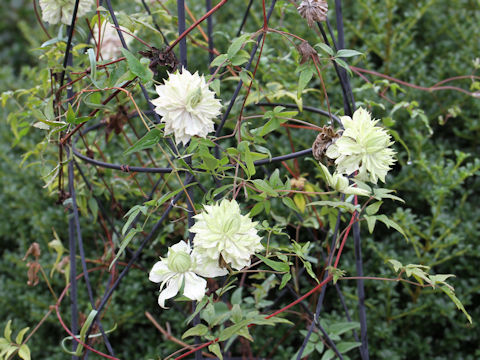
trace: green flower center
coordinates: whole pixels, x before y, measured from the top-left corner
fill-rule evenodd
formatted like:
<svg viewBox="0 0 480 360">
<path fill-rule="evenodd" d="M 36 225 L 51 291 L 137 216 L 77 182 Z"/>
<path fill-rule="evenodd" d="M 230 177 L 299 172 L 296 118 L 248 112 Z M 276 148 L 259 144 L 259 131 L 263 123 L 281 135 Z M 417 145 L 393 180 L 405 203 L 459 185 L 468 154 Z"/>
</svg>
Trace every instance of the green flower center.
<svg viewBox="0 0 480 360">
<path fill-rule="evenodd" d="M 229 217 L 222 222 L 221 229 L 222 233 L 226 235 L 232 235 L 238 231 L 240 227 L 240 219 L 239 219 L 235 217 Z"/>
<path fill-rule="evenodd" d="M 195 107 L 200 103 L 202 96 L 202 92 L 200 88 L 195 89 L 197 90 L 191 92 L 188 97 L 186 106 L 188 111 L 191 112 L 192 112 Z"/>
<path fill-rule="evenodd" d="M 189 270 L 191 266 L 191 259 L 190 254 L 187 253 L 183 251 L 179 251 L 177 252 L 170 250 L 170 253 L 168 257 L 168 267 L 172 272 L 181 273 L 185 272 Z"/>
</svg>

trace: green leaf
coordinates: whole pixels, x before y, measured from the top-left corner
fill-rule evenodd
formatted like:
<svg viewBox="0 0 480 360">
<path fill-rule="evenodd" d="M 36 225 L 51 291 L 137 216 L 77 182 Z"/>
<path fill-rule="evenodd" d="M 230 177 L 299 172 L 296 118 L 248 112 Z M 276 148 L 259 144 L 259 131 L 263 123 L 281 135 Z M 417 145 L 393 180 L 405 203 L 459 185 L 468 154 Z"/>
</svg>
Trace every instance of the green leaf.
<svg viewBox="0 0 480 360">
<path fill-rule="evenodd" d="M 340 49 L 335 56 L 343 58 L 356 56 L 361 55 L 363 55 L 364 54 L 360 52 L 355 50 L 349 49 Z"/>
<path fill-rule="evenodd" d="M 196 316 L 205 306 L 209 301 L 210 300 L 209 297 L 205 296 L 204 296 L 201 301 L 197 303 L 195 310 L 186 320 L 185 323 L 186 324 L 190 323 Z"/>
<path fill-rule="evenodd" d="M 241 321 L 243 317 L 242 312 L 242 311 L 239 304 L 234 304 L 231 311 L 231 318 L 233 323 L 237 323 Z"/>
<path fill-rule="evenodd" d="M 353 74 L 349 66 L 345 61 L 340 58 L 335 58 L 334 60 L 338 65 L 347 70 L 347 72 L 351 75 L 349 76 L 353 76 Z"/>
<path fill-rule="evenodd" d="M 64 252 L 64 247 L 55 231 L 54 233 L 56 238 L 48 243 L 48 247 L 50 247 L 54 249 L 57 254 L 57 256 L 55 262 L 52 267 L 50 274 L 50 277 L 52 277 L 56 267 L 60 261 L 62 256 Z"/>
<path fill-rule="evenodd" d="M 153 72 L 149 69 L 148 64 L 143 64 L 131 53 L 127 49 L 121 48 L 122 53 L 125 57 L 127 61 L 128 68 L 134 75 L 138 76 L 143 83 L 147 83 L 153 79 Z"/>
<path fill-rule="evenodd" d="M 334 350 L 328 349 L 323 355 L 321 359 L 322 360 L 330 360 L 336 357 L 335 353 L 332 351 Z"/>
<path fill-rule="evenodd" d="M 149 208 L 146 206 L 137 205 L 133 207 L 123 216 L 125 217 L 123 218 L 128 217 L 128 219 L 122 229 L 122 235 L 125 235 L 126 232 L 129 227 L 134 220 L 135 218 L 141 211 L 145 216 Z"/>
<path fill-rule="evenodd" d="M 85 336 L 93 321 L 95 317 L 98 312 L 97 310 L 91 310 L 80 331 L 80 338 L 81 342 L 85 343 Z M 83 350 L 83 346 L 79 344 L 77 347 L 75 354 L 79 357 L 81 355 Z"/>
<path fill-rule="evenodd" d="M 281 119 L 276 116 L 272 116 L 265 124 L 262 128 L 259 135 L 264 136 L 269 133 L 278 129 L 281 125 L 282 124 L 288 121 L 287 119 Z"/>
<path fill-rule="evenodd" d="M 66 115 L 66 122 L 69 123 L 74 123 L 76 116 L 76 115 L 73 109 L 71 104 L 69 102 L 68 107 L 68 109 Z"/>
<path fill-rule="evenodd" d="M 233 66 L 239 66 L 247 62 L 250 58 L 250 54 L 244 50 L 240 50 L 236 55 L 231 58 L 231 62 Z"/>
<path fill-rule="evenodd" d="M 236 289 L 232 294 L 230 302 L 234 305 L 239 304 L 241 304 L 242 300 L 242 297 L 243 287 L 240 287 Z"/>
<path fill-rule="evenodd" d="M 246 327 L 249 325 L 250 321 L 249 319 L 246 319 L 225 329 L 221 332 L 219 337 L 219 341 L 224 341 L 235 335 L 238 335 L 238 331 L 242 328 Z"/>
<path fill-rule="evenodd" d="M 90 63 L 90 76 L 93 81 L 97 80 L 96 79 L 96 58 L 94 50 L 95 49 L 89 48 L 87 51 Z"/>
<path fill-rule="evenodd" d="M 301 359 L 308 358 L 308 357 L 315 349 L 315 345 L 316 345 L 311 338 L 305 347 L 301 358 Z M 298 358 L 298 354 L 300 350 L 299 350 L 289 359 L 291 360 L 295 360 Z"/>
<path fill-rule="evenodd" d="M 258 202 L 258 203 L 254 205 L 250 212 L 250 217 L 252 217 L 262 212 L 264 208 L 264 206 L 263 202 Z"/>
<path fill-rule="evenodd" d="M 256 172 L 255 168 L 254 161 L 252 154 L 249 148 L 249 144 L 247 141 L 243 141 L 238 144 L 237 149 L 241 152 L 242 158 L 245 163 L 247 172 L 248 172 L 249 177 L 253 176 Z"/>
<path fill-rule="evenodd" d="M 296 206 L 294 201 L 289 197 L 283 197 L 282 200 L 283 203 L 292 210 L 296 212 L 300 212 L 298 208 Z"/>
<path fill-rule="evenodd" d="M 252 181 L 257 189 L 264 192 L 268 195 L 273 197 L 277 197 L 278 196 L 277 192 L 264 180 L 262 179 L 256 179 Z"/>
<path fill-rule="evenodd" d="M 377 218 L 376 216 L 364 216 L 364 218 L 367 222 L 368 227 L 370 235 L 371 234 L 372 234 L 375 227 L 376 222 Z"/>
<path fill-rule="evenodd" d="M 214 67 L 222 65 L 227 59 L 227 54 L 221 54 L 218 56 L 211 62 L 210 67 Z"/>
<path fill-rule="evenodd" d="M 125 249 L 129 244 L 137 233 L 138 233 L 144 230 L 143 229 L 139 227 L 137 228 L 132 228 L 124 238 L 119 248 L 115 257 L 109 266 L 109 271 L 110 271 L 112 267 L 123 253 Z"/>
<path fill-rule="evenodd" d="M 15 341 L 17 344 L 21 344 L 23 340 L 25 333 L 31 328 L 27 327 L 19 331 L 19 332 L 16 337 Z"/>
<path fill-rule="evenodd" d="M 245 34 L 233 40 L 227 51 L 227 58 L 231 60 L 237 53 L 241 48 L 243 44 L 250 35 L 249 34 Z"/>
<path fill-rule="evenodd" d="M 254 340 L 251 335 L 250 335 L 248 326 L 240 329 L 237 333 L 238 335 L 243 337 L 252 342 L 254 341 Z"/>
<path fill-rule="evenodd" d="M 219 79 L 214 79 L 210 84 L 210 88 L 215 91 L 215 92 L 218 98 L 219 97 L 221 93 L 221 88 L 220 86 L 221 84 Z"/>
<path fill-rule="evenodd" d="M 343 208 L 351 211 L 352 212 L 356 210 L 359 210 L 359 205 L 354 205 L 348 202 L 338 201 L 314 201 L 316 202 L 308 203 L 307 206 L 328 206 L 338 208 Z"/>
<path fill-rule="evenodd" d="M 323 342 L 320 341 L 315 344 L 315 349 L 320 355 L 324 350 L 324 346 Z"/>
<path fill-rule="evenodd" d="M 391 195 L 392 191 L 393 192 L 395 191 L 393 190 L 382 188 L 377 188 L 373 190 L 374 196 L 375 199 L 380 200 L 384 198 L 388 198 L 399 201 L 403 203 L 405 202 L 404 200 L 394 195 Z"/>
<path fill-rule="evenodd" d="M 447 286 L 441 286 L 440 289 L 448 295 L 455 304 L 459 310 L 461 310 L 467 318 L 471 325 L 472 323 L 472 319 L 471 317 L 466 310 L 461 302 L 456 296 L 453 290 Z"/>
<path fill-rule="evenodd" d="M 314 73 L 312 68 L 309 67 L 300 73 L 297 89 L 297 98 L 300 99 L 303 91 L 308 84 L 312 78 Z"/>
<path fill-rule="evenodd" d="M 402 263 L 401 263 L 398 261 L 394 259 L 389 259 L 388 262 L 391 263 L 393 267 L 395 272 L 399 272 L 403 267 Z"/>
<path fill-rule="evenodd" d="M 182 340 L 183 339 L 190 336 L 203 336 L 207 334 L 208 332 L 208 328 L 206 325 L 202 324 L 199 324 L 191 328 L 185 332 L 182 336 Z"/>
<path fill-rule="evenodd" d="M 341 342 L 337 344 L 337 348 L 340 353 L 343 354 L 355 348 L 357 348 L 361 346 L 363 344 L 360 342 Z"/>
<path fill-rule="evenodd" d="M 292 277 L 291 273 L 289 272 L 287 273 L 285 273 L 282 277 L 281 283 L 279 287 L 279 290 L 283 289 L 283 287 L 285 287 L 288 282 Z"/>
<path fill-rule="evenodd" d="M 283 272 L 289 272 L 290 270 L 290 266 L 286 263 L 274 261 L 267 258 L 261 255 L 257 254 L 256 256 L 260 259 L 268 266 L 274 270 L 276 271 Z"/>
<path fill-rule="evenodd" d="M 158 207 L 160 206 L 171 198 L 175 196 L 179 193 L 185 189 L 189 187 L 198 184 L 196 183 L 190 183 L 190 184 L 163 195 L 155 202 L 155 206 Z"/>
<path fill-rule="evenodd" d="M 387 227 L 388 228 L 392 227 L 393 228 L 403 235 L 407 241 L 409 240 L 406 234 L 400 225 L 398 224 L 394 221 L 390 219 L 386 216 L 385 215 L 381 215 L 377 217 L 378 220 L 384 223 Z"/>
<path fill-rule="evenodd" d="M 12 342 L 11 337 L 12 331 L 11 326 L 12 320 L 9 320 L 6 325 L 4 331 L 4 337 L 10 342 Z"/>
<path fill-rule="evenodd" d="M 95 198 L 91 197 L 88 201 L 88 205 L 93 217 L 94 221 L 94 223 L 96 222 L 98 214 L 98 204 Z"/>
<path fill-rule="evenodd" d="M 382 201 L 378 201 L 366 207 L 366 213 L 369 215 L 375 215 L 378 211 L 383 202 Z"/>
<path fill-rule="evenodd" d="M 314 48 L 318 47 L 324 52 L 331 56 L 335 55 L 334 54 L 334 50 L 330 47 L 327 45 L 323 43 L 319 43 L 315 45 L 314 44 Z"/>
<path fill-rule="evenodd" d="M 295 204 L 302 214 L 303 213 L 305 212 L 306 203 L 306 199 L 304 195 L 300 193 L 295 193 L 294 197 L 293 198 Z"/>
<path fill-rule="evenodd" d="M 214 343 L 208 346 L 209 351 L 213 353 L 221 360 L 223 360 L 223 355 L 222 355 L 220 347 L 218 343 Z"/>
<path fill-rule="evenodd" d="M 360 328 L 360 323 L 356 322 L 340 322 L 342 323 L 338 323 L 332 324 L 329 328 L 329 334 L 331 333 L 335 335 L 341 335 L 349 331 Z"/>
<path fill-rule="evenodd" d="M 20 346 L 18 354 L 21 359 L 26 360 L 31 360 L 30 350 L 28 346 L 25 344 L 24 344 Z"/>
<path fill-rule="evenodd" d="M 1 353 L 5 353 L 4 358 L 5 359 L 9 359 L 11 355 L 15 353 L 17 351 L 18 347 L 14 345 L 10 345 L 7 349 L 9 350 L 5 350 Z"/>
<path fill-rule="evenodd" d="M 155 145 L 159 143 L 162 138 L 161 132 L 159 129 L 155 128 L 148 132 L 140 139 L 133 145 L 125 151 L 123 155 L 126 156 L 139 151 L 149 149 L 155 146 Z"/>
</svg>

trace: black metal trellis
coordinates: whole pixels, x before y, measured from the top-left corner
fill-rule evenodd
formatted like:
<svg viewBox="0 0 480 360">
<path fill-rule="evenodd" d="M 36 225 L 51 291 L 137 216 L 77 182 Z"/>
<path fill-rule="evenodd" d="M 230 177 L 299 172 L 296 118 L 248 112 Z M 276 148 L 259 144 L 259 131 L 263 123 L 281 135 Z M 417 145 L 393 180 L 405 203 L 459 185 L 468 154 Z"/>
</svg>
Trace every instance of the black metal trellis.
<svg viewBox="0 0 480 360">
<path fill-rule="evenodd" d="M 111 286 L 106 285 L 106 290 L 97 306 L 88 274 L 76 194 L 74 171 L 75 166 L 91 192 L 92 187 L 76 160 L 72 158 L 68 166 L 68 180 L 72 206 L 69 222 L 69 238 L 71 273 L 70 297 L 71 301 L 71 330 L 74 335 L 78 333 L 77 275 L 76 258 L 78 251 L 89 301 L 98 312 L 86 335 L 86 343 L 89 344 L 89 336 L 94 323 L 98 325 L 108 351 L 111 356 L 115 356 L 113 348 L 103 329 L 100 318 L 107 302 L 131 268 L 140 257 L 144 249 L 160 230 L 165 220 L 179 199 L 184 195 L 182 190 L 172 200 L 160 218 L 141 242 L 137 250 L 132 253 L 129 261 Z M 174 170 L 169 167 L 156 167 L 134 166 L 111 163 L 94 159 L 84 155 L 74 146 L 80 137 L 100 128 L 104 125 L 100 123 L 86 129 L 66 147 L 67 153 L 84 162 L 99 168 L 107 168 L 118 171 L 153 174 L 168 174 Z M 304 302 L 300 302 L 312 320 L 309 330 L 298 353 L 297 359 L 301 359 L 304 350 L 315 327 L 321 332 L 336 355 L 342 360 L 342 356 L 318 321 L 324 298 L 326 286 L 324 286 L 317 302 L 314 314 Z M 362 360 L 369 359 L 368 351 L 364 285 L 362 280 L 357 280 L 359 316 L 361 327 L 361 343 L 360 352 Z M 346 71 L 333 63 L 342 91 L 345 114 L 351 116 L 356 107 L 350 83 Z M 335 38 L 333 30 L 327 19 L 327 27 L 334 49 L 342 49 L 344 45 L 343 22 L 341 4 L 341 0 L 335 0 L 335 13 L 338 39 Z M 357 275 L 363 277 L 360 230 L 357 222 L 353 226 L 353 233 Z M 76 0 L 71 24 L 68 30 L 68 39 L 64 62 L 64 69 L 72 65 L 71 48 L 79 0 Z M 309 155 L 312 149 L 299 151 L 253 162 L 257 166 L 270 164 Z M 214 135 L 219 136 L 244 84 L 240 79 L 219 124 Z M 185 31 L 185 5 L 183 0 L 177 0 L 179 36 Z M 117 29 L 118 35 L 125 50 L 127 46 L 117 20 L 110 0 L 105 0 L 108 11 Z M 245 67 L 248 71 L 251 68 L 264 35 L 260 32 L 251 51 L 249 60 Z M 213 22 L 211 16 L 207 21 L 209 60 L 213 61 Z M 180 64 L 187 69 L 187 42 L 185 37 L 179 43 Z M 161 119 L 154 111 L 146 89 L 140 84 L 142 93 L 149 107 L 149 113 L 153 115 L 157 124 Z M 338 118 L 327 111 L 304 105 L 303 110 L 331 117 L 335 121 L 340 123 Z M 104 206 L 98 200 L 99 210 L 117 235 L 119 235 Z M 238 34 L 240 34 L 247 21 L 254 1 L 249 0 Z M 340 226 L 340 213 L 339 211 L 331 248 L 335 247 Z M 185 171 L 184 187 L 196 181 L 195 176 Z M 295 104 L 259 103 L 258 106 L 275 106 L 279 105 L 289 108 L 297 108 Z M 336 289 L 349 321 L 350 315 L 337 283 Z M 299 297 L 288 285 L 276 299 L 288 293 L 295 298 Z M 317 23 L 325 44 L 330 43 L 322 24 Z M 276 0 L 272 0 L 266 16 L 269 21 L 276 4 Z M 191 205 L 188 201 L 188 226 L 193 225 Z M 151 199 L 161 179 L 159 179 L 151 191 L 149 197 Z M 211 0 L 206 0 L 206 11 L 212 8 Z M 145 9 L 151 16 L 151 12 L 144 0 L 141 1 Z M 196 351 L 196 359 L 202 359 L 201 351 Z M 62 74 L 60 84 L 64 85 L 65 69 Z M 154 22 L 155 26 L 165 39 L 158 23 Z M 68 97 L 72 98 L 72 89 L 68 87 Z M 219 147 L 215 147 L 215 155 L 219 157 Z M 84 358 L 88 358 L 89 350 L 86 348 Z M 192 198 L 193 193 L 190 187 L 187 191 Z M 327 261 L 332 262 L 333 251 Z M 73 352 L 78 344 L 73 341 Z M 171 148 L 175 149 L 174 144 L 170 141 Z M 138 215 L 131 226 L 137 222 Z M 72 359 L 79 359 L 74 355 Z M 191 164 L 187 158 L 187 164 Z M 190 234 L 191 240 L 194 234 Z M 358 334 L 354 333 L 356 339 Z"/>
</svg>

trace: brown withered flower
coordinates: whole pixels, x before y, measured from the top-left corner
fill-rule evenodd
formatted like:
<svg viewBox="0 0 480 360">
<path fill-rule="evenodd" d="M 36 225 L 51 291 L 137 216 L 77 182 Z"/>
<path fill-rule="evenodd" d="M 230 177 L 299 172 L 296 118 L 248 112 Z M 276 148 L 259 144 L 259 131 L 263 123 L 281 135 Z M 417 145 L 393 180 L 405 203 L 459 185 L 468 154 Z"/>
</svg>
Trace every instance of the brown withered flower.
<svg viewBox="0 0 480 360">
<path fill-rule="evenodd" d="M 30 256 L 30 255 L 34 257 L 37 262 L 41 254 L 41 252 L 39 244 L 37 242 L 33 242 L 30 246 L 22 260 L 25 261 L 27 260 L 28 256 Z"/>
<path fill-rule="evenodd" d="M 41 266 L 38 261 L 41 254 L 40 246 L 37 242 L 33 242 L 30 246 L 22 260 L 26 261 L 29 256 L 33 256 L 35 260 L 27 263 L 28 270 L 27 273 L 28 280 L 27 283 L 30 286 L 36 286 L 39 282 L 38 272 L 40 271 Z"/>
<path fill-rule="evenodd" d="M 306 178 L 302 177 L 297 177 L 299 178 L 294 178 L 290 180 L 290 184 L 292 188 L 296 190 L 300 190 L 300 191 L 304 189 L 306 181 Z"/>
<path fill-rule="evenodd" d="M 124 126 L 128 120 L 127 108 L 122 105 L 118 108 L 117 112 L 109 116 L 105 121 L 106 126 L 105 129 L 105 138 L 108 143 L 108 141 L 112 132 L 118 135 L 122 132 Z"/>
<path fill-rule="evenodd" d="M 319 161 L 323 160 L 326 156 L 326 152 L 329 146 L 335 142 L 341 135 L 331 126 L 323 126 L 319 132 L 312 146 L 312 152 L 315 159 Z"/>
<path fill-rule="evenodd" d="M 327 17 L 328 5 L 327 1 L 321 0 L 303 0 L 297 9 L 300 15 L 307 20 L 308 26 L 313 27 L 316 22 L 325 21 Z"/>
<path fill-rule="evenodd" d="M 139 51 L 140 54 L 150 59 L 150 63 L 149 67 L 156 75 L 158 72 L 160 67 L 165 67 L 168 72 L 174 72 L 177 68 L 179 63 L 173 51 L 169 51 L 163 50 L 153 47 L 149 50 L 145 51 Z"/>
<path fill-rule="evenodd" d="M 34 262 L 28 262 L 27 265 L 28 268 L 27 275 L 28 278 L 27 285 L 32 286 L 36 286 L 39 282 L 38 272 L 40 271 L 41 265 L 36 261 L 32 261 Z"/>
<path fill-rule="evenodd" d="M 318 60 L 318 54 L 314 48 L 306 41 L 303 41 L 297 48 L 298 51 L 301 56 L 300 63 L 300 64 L 304 64 L 306 62 L 311 59 L 315 59 Z"/>
</svg>

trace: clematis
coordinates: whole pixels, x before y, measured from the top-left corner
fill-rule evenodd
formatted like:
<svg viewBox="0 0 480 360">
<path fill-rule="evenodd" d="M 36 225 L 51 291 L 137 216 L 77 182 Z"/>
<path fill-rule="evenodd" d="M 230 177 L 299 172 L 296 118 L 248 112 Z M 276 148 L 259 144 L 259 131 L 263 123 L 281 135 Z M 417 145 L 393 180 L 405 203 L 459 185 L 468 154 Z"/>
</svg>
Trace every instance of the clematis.
<svg viewBox="0 0 480 360">
<path fill-rule="evenodd" d="M 42 11 L 42 19 L 46 22 L 52 24 L 56 24 L 60 22 L 69 25 L 71 24 L 75 3 L 75 0 L 38 0 Z M 81 17 L 87 14 L 91 10 L 95 3 L 95 0 L 80 0 L 79 3 L 77 13 L 77 17 Z"/>
<path fill-rule="evenodd" d="M 347 116 L 340 117 L 344 128 L 342 135 L 335 143 L 328 147 L 326 154 L 330 159 L 335 159 L 336 173 L 349 175 L 358 170 L 357 179 L 364 181 L 370 181 L 376 184 L 379 178 L 384 183 L 386 175 L 395 161 L 394 157 L 395 153 L 390 147 L 393 143 L 390 136 L 385 129 L 376 125 L 379 120 L 372 120 L 370 114 L 362 108 L 358 108 L 353 115 L 353 119 Z"/>
<path fill-rule="evenodd" d="M 192 253 L 191 247 L 185 241 L 181 241 L 169 248 L 167 258 L 162 258 L 159 262 L 155 263 L 149 275 L 150 282 L 161 283 L 158 304 L 165 309 L 165 301 L 175 296 L 183 288 L 183 295 L 192 300 L 201 300 L 205 294 L 207 282 L 199 274 L 206 277 L 213 277 L 226 274 L 225 270 L 218 267 L 217 263 L 204 259 L 198 259 L 198 256 Z"/>
<path fill-rule="evenodd" d="M 100 46 L 100 52 L 104 60 L 109 60 L 116 59 L 121 53 L 122 44 L 118 34 L 117 30 L 114 25 L 107 21 L 102 23 L 101 28 L 100 37 L 101 35 Z M 98 25 L 97 23 L 93 29 L 93 34 L 95 41 L 99 42 Z M 125 35 L 124 38 L 127 46 L 131 43 L 133 39 L 131 36 Z M 127 31 L 129 30 L 121 26 L 120 27 L 121 30 Z"/>
<path fill-rule="evenodd" d="M 205 205 L 203 211 L 195 216 L 196 223 L 190 230 L 197 235 L 194 237 L 195 251 L 202 257 L 211 261 L 224 262 L 230 265 L 234 269 L 239 270 L 251 264 L 251 256 L 262 249 L 261 238 L 258 234 L 255 227 L 257 223 L 252 221 L 248 215 L 241 215 L 238 203 L 234 200 L 223 199 L 222 201 L 213 205 Z"/>
<path fill-rule="evenodd" d="M 175 143 L 180 143 L 187 144 L 191 137 L 196 136 L 204 138 L 214 130 L 214 123 L 213 119 L 220 114 L 221 105 L 220 100 L 215 98 L 215 94 L 209 88 L 204 77 L 199 75 L 198 72 L 191 74 L 188 70 L 184 69 L 180 72 L 170 74 L 164 84 L 155 87 L 159 97 L 151 101 L 155 107 L 155 111 L 162 116 L 162 122 L 166 123 L 165 130 L 165 135 L 173 133 L 175 137 Z"/>
<path fill-rule="evenodd" d="M 367 190 L 359 188 L 349 184 L 349 179 L 345 176 L 335 173 L 332 176 L 326 166 L 320 163 L 320 165 L 324 174 L 327 184 L 332 188 L 339 192 L 350 195 L 369 196 L 369 192 Z"/>
</svg>

